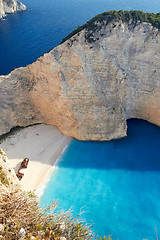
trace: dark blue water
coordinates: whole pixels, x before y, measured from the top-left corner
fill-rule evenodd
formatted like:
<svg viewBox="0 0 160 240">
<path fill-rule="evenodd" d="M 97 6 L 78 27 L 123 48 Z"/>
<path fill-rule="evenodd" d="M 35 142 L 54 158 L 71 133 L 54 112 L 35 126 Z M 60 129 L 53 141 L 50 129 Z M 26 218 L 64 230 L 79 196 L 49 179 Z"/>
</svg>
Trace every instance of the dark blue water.
<svg viewBox="0 0 160 240">
<path fill-rule="evenodd" d="M 83 215 L 89 223 L 94 224 L 94 231 L 100 235 L 107 234 L 112 234 L 114 238 L 119 238 L 119 240 L 141 240 L 145 238 L 152 240 L 156 239 L 154 226 L 160 231 L 160 206 L 159 202 L 160 196 L 160 157 L 159 153 L 160 145 L 160 128 L 144 122 L 132 120 L 129 123 L 128 138 L 105 143 L 72 141 L 59 166 L 52 178 L 41 201 L 43 206 L 50 200 L 59 198 L 59 205 L 66 210 L 72 206 L 74 210 L 74 215 L 78 213 L 81 207 L 85 206 L 84 210 L 88 211 Z M 0 74 L 6 74 L 16 67 L 24 66 L 35 61 L 38 57 L 51 49 L 60 43 L 63 38 L 76 27 L 83 24 L 95 15 L 108 10 L 128 10 L 135 9 L 155 13 L 160 11 L 160 0 L 60 0 L 31 0 L 33 1 L 22 0 L 27 7 L 33 10 L 9 15 L 6 20 L 0 22 Z"/>
<path fill-rule="evenodd" d="M 145 238 L 152 240 L 156 239 L 156 234 L 155 227 L 160 230 L 160 156 L 159 152 L 160 146 L 160 128 L 141 120 L 130 120 L 128 123 L 128 137 L 123 139 L 109 142 L 82 142 L 73 140 L 62 158 L 58 169 L 56 169 L 41 199 L 41 204 L 44 208 L 52 199 L 59 199 L 59 206 L 67 211 L 71 206 L 76 217 L 82 207 L 85 212 L 82 217 L 89 223 L 93 225 L 93 230 L 100 235 L 112 235 L 114 239 L 125 240 L 141 240 Z"/>
<path fill-rule="evenodd" d="M 21 1 L 29 8 L 33 10 L 14 14 L 8 16 L 6 21 L 0 22 L 0 74 L 6 74 L 16 67 L 25 66 L 34 61 L 40 56 L 47 52 L 52 48 L 59 44 L 64 37 L 76 27 L 85 23 L 89 19 L 102 12 L 110 10 L 129 10 L 134 9 L 152 12 L 160 12 L 160 0 L 87 0 L 30 0 L 32 1 L 25 0 Z"/>
</svg>

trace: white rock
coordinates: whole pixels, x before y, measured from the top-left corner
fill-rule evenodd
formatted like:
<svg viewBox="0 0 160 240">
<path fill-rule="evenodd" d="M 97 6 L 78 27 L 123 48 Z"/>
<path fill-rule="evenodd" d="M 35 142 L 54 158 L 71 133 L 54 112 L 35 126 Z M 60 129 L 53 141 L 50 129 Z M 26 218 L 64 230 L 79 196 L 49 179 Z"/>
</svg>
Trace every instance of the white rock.
<svg viewBox="0 0 160 240">
<path fill-rule="evenodd" d="M 1 223 L 0 226 L 0 231 L 4 231 L 4 227 Z"/>
<path fill-rule="evenodd" d="M 27 10 L 26 6 L 20 2 L 16 0 L 9 1 L 7 0 L 0 0 L 0 19 L 6 16 L 7 13 L 14 13 L 14 12 Z"/>
<path fill-rule="evenodd" d="M 62 222 L 59 226 L 61 230 L 65 230 L 65 224 L 63 223 Z"/>
<path fill-rule="evenodd" d="M 22 237 L 23 236 L 24 236 L 26 232 L 25 232 L 24 228 L 21 228 L 18 234 Z"/>
<path fill-rule="evenodd" d="M 44 234 L 44 232 L 43 231 L 40 231 L 39 230 L 38 235 L 43 236 Z"/>
</svg>

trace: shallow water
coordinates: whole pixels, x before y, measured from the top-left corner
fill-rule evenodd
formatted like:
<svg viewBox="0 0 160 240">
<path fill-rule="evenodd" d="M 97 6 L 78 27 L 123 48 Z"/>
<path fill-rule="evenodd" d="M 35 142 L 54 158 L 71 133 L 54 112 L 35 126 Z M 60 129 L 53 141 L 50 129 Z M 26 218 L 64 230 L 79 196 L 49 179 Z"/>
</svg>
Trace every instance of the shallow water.
<svg viewBox="0 0 160 240">
<path fill-rule="evenodd" d="M 126 138 L 109 142 L 82 142 L 75 140 L 72 141 L 62 158 L 58 169 L 56 169 L 49 182 L 41 199 L 41 204 L 44 208 L 49 201 L 59 198 L 59 206 L 66 210 L 72 206 L 74 214 L 78 214 L 81 208 L 87 212 L 82 215 L 89 223 L 94 225 L 93 230 L 98 234 L 102 236 L 111 234 L 116 239 L 123 240 L 125 239 L 130 240 L 155 239 L 155 228 L 160 229 L 160 175 L 160 157 L 158 149 L 160 149 L 160 128 L 141 120 L 130 120 L 128 123 L 128 137 Z"/>
</svg>

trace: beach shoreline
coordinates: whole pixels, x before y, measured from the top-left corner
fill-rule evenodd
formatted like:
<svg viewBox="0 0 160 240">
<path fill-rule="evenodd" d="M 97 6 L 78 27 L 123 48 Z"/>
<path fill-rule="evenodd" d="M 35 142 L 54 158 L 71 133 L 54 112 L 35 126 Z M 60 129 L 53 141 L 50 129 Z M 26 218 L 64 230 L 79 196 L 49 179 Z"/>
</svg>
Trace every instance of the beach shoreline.
<svg viewBox="0 0 160 240">
<path fill-rule="evenodd" d="M 22 161 L 25 157 L 29 158 L 29 162 L 28 167 L 20 170 L 20 172 L 25 174 L 20 182 L 22 189 L 28 192 L 35 192 L 36 195 L 41 196 L 44 190 L 44 186 L 45 186 L 49 178 L 53 172 L 61 155 L 66 148 L 69 143 L 71 139 L 70 137 L 64 135 L 59 131 L 57 127 L 52 126 L 48 125 L 41 124 L 25 128 L 19 131 L 8 137 L 3 141 L 1 142 L 0 146 L 5 152 L 7 156 L 8 160 L 8 164 L 9 168 L 14 169 L 15 173 L 16 173 Z"/>
<path fill-rule="evenodd" d="M 65 146 L 60 154 L 53 164 L 47 172 L 42 181 L 40 181 L 38 187 L 36 188 L 34 192 L 36 196 L 40 199 L 44 192 L 48 182 L 49 182 L 50 179 L 53 173 L 58 166 L 59 163 L 61 159 L 61 157 L 64 153 L 68 146 L 70 142 L 70 140 L 66 146 Z"/>
</svg>

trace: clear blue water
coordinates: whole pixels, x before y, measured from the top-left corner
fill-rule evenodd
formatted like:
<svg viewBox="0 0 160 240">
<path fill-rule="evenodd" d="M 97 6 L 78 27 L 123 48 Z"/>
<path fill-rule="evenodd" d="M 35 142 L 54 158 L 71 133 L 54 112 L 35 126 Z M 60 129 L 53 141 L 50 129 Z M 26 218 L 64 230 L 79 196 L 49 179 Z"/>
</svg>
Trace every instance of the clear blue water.
<svg viewBox="0 0 160 240">
<path fill-rule="evenodd" d="M 126 138 L 109 142 L 81 142 L 73 139 L 69 146 L 59 164 L 59 168 L 56 169 L 49 182 L 41 199 L 41 206 L 45 207 L 47 203 L 54 199 L 59 199 L 59 206 L 67 211 L 71 206 L 74 214 L 77 215 L 82 207 L 85 212 L 82 217 L 89 223 L 93 225 L 93 230 L 101 236 L 111 234 L 115 239 L 124 240 L 141 240 L 145 238 L 152 240 L 156 239 L 155 227 L 160 230 L 160 156 L 159 152 L 160 146 L 160 128 L 141 120 L 130 120 L 128 123 L 128 137 Z"/>
<path fill-rule="evenodd" d="M 61 161 L 58 168 L 52 177 L 41 200 L 42 206 L 45 206 L 50 200 L 59 198 L 59 204 L 62 208 L 67 209 L 73 206 L 75 216 L 82 206 L 87 211 L 84 216 L 89 223 L 94 224 L 94 231 L 101 236 L 111 234 L 120 240 L 140 240 L 146 237 L 150 240 L 155 239 L 155 227 L 160 230 L 160 206 L 159 202 L 160 196 L 160 157 L 159 153 L 160 145 L 160 128 L 142 121 L 134 120 L 129 121 L 128 138 L 110 142 L 99 143 L 97 142 L 82 142 L 75 140 L 72 141 Z M 23 3 L 33 10 L 9 15 L 5 21 L 0 21 L 0 74 L 6 74 L 16 67 L 24 66 L 35 61 L 38 57 L 51 49 L 60 43 L 63 38 L 79 25 L 83 24 L 89 19 L 102 12 L 110 10 L 129 10 L 133 9 L 142 10 L 148 12 L 160 12 L 160 0 L 60 0 L 22 0 Z"/>
</svg>

